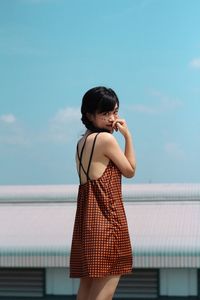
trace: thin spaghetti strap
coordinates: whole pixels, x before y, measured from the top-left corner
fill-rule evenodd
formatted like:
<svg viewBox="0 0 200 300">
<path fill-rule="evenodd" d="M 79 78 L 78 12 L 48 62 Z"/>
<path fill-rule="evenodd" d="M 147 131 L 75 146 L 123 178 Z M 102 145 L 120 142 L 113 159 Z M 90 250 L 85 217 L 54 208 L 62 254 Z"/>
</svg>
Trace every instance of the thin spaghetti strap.
<svg viewBox="0 0 200 300">
<path fill-rule="evenodd" d="M 82 163 L 81 163 L 79 154 L 78 143 L 77 144 L 77 154 L 79 161 L 79 168 L 78 175 L 79 173 L 79 178 L 80 180 L 80 175 Z"/>
<path fill-rule="evenodd" d="M 93 154 L 96 141 L 97 137 L 100 132 L 98 133 L 97 133 L 94 139 L 92 148 L 89 161 L 88 167 L 86 175 L 87 176 L 87 180 L 91 179 L 89 177 L 89 171 L 92 159 Z"/>
<path fill-rule="evenodd" d="M 90 135 L 87 135 L 85 139 L 84 143 L 81 150 L 80 157 L 79 154 L 78 143 L 77 146 L 77 154 L 79 161 L 79 178 L 81 178 L 80 174 L 81 170 L 81 166 L 83 170 L 86 176 L 87 176 L 87 173 L 84 168 L 82 164 L 82 159 L 83 151 L 86 143 L 87 137 Z"/>
</svg>

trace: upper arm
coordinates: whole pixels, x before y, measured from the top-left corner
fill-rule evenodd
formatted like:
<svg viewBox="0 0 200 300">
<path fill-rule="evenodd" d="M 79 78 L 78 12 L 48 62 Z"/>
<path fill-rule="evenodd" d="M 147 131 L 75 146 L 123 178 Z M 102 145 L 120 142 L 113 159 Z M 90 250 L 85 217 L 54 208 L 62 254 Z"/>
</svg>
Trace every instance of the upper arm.
<svg viewBox="0 0 200 300">
<path fill-rule="evenodd" d="M 113 162 L 118 168 L 121 171 L 122 175 L 129 178 L 134 176 L 134 170 L 130 163 L 126 157 L 124 153 L 121 149 L 117 141 L 113 135 L 109 134 L 105 134 L 104 138 L 102 142 L 103 146 L 103 154 L 111 160 L 113 161 Z"/>
</svg>

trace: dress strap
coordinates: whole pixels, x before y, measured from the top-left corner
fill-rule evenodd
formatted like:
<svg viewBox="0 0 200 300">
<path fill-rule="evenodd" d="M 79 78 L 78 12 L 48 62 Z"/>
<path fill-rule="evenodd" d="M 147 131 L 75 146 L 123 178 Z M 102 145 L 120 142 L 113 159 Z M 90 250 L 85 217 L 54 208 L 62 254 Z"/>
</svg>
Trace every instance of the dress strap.
<svg viewBox="0 0 200 300">
<path fill-rule="evenodd" d="M 91 152 L 88 166 L 86 176 L 87 176 L 87 180 L 91 179 L 89 177 L 89 172 L 92 159 L 95 145 L 97 137 L 100 132 L 98 133 L 97 133 L 94 139 L 92 148 Z"/>
<path fill-rule="evenodd" d="M 97 133 L 94 139 L 91 152 L 88 165 L 87 172 L 85 170 L 82 163 L 82 159 L 83 153 L 86 143 L 87 138 L 90 134 L 86 136 L 86 137 L 81 150 L 81 152 L 79 155 L 79 151 L 78 142 L 77 145 L 77 156 L 79 160 L 79 168 L 78 172 L 80 181 L 81 183 L 81 167 L 82 169 L 85 174 L 87 178 L 87 180 L 90 180 L 89 176 L 89 172 L 92 159 L 95 145 L 97 136 L 97 135 L 101 132 Z"/>
<path fill-rule="evenodd" d="M 86 142 L 88 135 L 85 139 L 84 143 L 82 147 L 80 155 L 79 156 L 78 142 L 77 145 L 77 154 L 79 161 L 79 178 L 81 178 L 80 174 L 81 170 L 81 166 L 83 170 L 86 176 L 87 176 L 87 173 L 84 168 L 82 164 L 82 159 L 83 151 L 85 147 Z"/>
</svg>

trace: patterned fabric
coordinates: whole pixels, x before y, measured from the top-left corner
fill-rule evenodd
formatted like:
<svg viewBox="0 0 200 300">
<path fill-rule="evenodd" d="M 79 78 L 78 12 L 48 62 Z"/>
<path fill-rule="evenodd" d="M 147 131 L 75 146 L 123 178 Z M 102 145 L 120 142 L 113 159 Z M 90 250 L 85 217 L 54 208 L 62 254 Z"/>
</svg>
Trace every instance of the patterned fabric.
<svg viewBox="0 0 200 300">
<path fill-rule="evenodd" d="M 111 275 L 120 275 L 131 272 L 132 268 L 132 252 L 126 217 L 122 200 L 121 183 L 121 173 L 111 160 L 108 164 L 102 176 L 96 180 L 89 180 L 85 183 L 79 185 L 77 204 L 77 208 L 74 226 L 72 241 L 70 261 L 70 277 L 103 277 Z"/>
</svg>

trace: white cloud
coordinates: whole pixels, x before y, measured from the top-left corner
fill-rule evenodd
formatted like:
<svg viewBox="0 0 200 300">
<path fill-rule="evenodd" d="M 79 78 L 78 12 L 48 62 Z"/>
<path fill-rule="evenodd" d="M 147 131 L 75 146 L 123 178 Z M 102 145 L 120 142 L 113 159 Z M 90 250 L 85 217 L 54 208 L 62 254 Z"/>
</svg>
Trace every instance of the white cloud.
<svg viewBox="0 0 200 300">
<path fill-rule="evenodd" d="M 191 90 L 194 94 L 199 96 L 200 94 L 200 87 L 194 87 L 192 88 L 191 89 Z"/>
<path fill-rule="evenodd" d="M 165 151 L 170 157 L 181 160 L 185 158 L 185 154 L 184 151 L 180 145 L 176 143 L 172 142 L 169 142 L 165 144 L 164 149 Z"/>
<path fill-rule="evenodd" d="M 133 105 L 132 104 L 131 109 L 137 112 L 145 113 L 148 114 L 152 114 L 156 113 L 156 109 L 147 105 L 141 104 L 135 104 L 137 105 Z"/>
<path fill-rule="evenodd" d="M 154 4 L 152 3 L 156 1 L 154 0 L 144 0 L 137 3 L 140 4 L 141 9 L 147 8 L 148 7 L 152 4 Z"/>
<path fill-rule="evenodd" d="M 49 51 L 47 51 L 43 48 L 32 43 L 28 42 L 26 37 L 31 33 L 29 32 L 35 30 L 30 26 L 26 25 L 26 26 L 21 25 L 15 26 L 11 23 L 9 26 L 1 28 L 0 33 L 0 54 L 8 56 L 16 55 L 39 56 L 44 56 L 48 55 Z"/>
<path fill-rule="evenodd" d="M 28 134 L 26 132 L 24 127 L 17 119 L 14 115 L 10 113 L 10 114 L 0 116 L 0 144 L 9 145 L 29 145 L 30 143 L 30 138 Z"/>
<path fill-rule="evenodd" d="M 75 123 L 80 117 L 80 108 L 66 107 L 66 108 L 58 110 L 58 111 L 54 117 L 52 118 L 52 122 L 62 124 L 71 122 L 72 124 L 75 120 Z"/>
<path fill-rule="evenodd" d="M 190 61 L 189 66 L 192 68 L 196 69 L 200 69 L 200 58 L 194 58 L 194 59 Z"/>
<path fill-rule="evenodd" d="M 11 124 L 15 122 L 16 120 L 15 116 L 12 114 L 9 114 L 5 115 L 1 115 L 0 117 L 0 121 L 6 123 Z"/>
<path fill-rule="evenodd" d="M 41 4 L 56 3 L 60 0 L 21 0 L 21 3 L 28 4 L 38 5 Z"/>
<path fill-rule="evenodd" d="M 131 105 L 130 109 L 134 111 L 146 114 L 158 114 L 169 111 L 174 110 L 182 106 L 183 104 L 183 102 L 177 98 L 170 98 L 169 96 L 165 95 L 159 91 L 155 90 L 151 90 L 149 94 L 149 99 L 151 104 L 135 104 Z"/>
<path fill-rule="evenodd" d="M 0 115 L 0 144 L 20 145 L 24 146 L 31 145 L 37 143 L 60 143 L 65 144 L 72 140 L 77 138 L 82 132 L 83 127 L 80 118 L 81 120 L 80 108 L 71 107 L 67 107 L 57 111 L 55 114 L 44 127 L 36 130 L 31 130 L 11 113 L 6 115 Z"/>
<path fill-rule="evenodd" d="M 79 133 L 81 129 L 81 122 L 80 120 L 81 116 L 80 112 L 80 108 L 68 107 L 66 107 L 66 108 L 58 110 L 58 111 L 55 115 L 49 122 L 48 133 L 47 137 L 50 141 L 57 142 L 66 143 L 73 136 L 77 135 L 78 131 Z"/>
<path fill-rule="evenodd" d="M 29 143 L 26 138 L 19 134 L 10 133 L 10 134 L 5 135 L 0 137 L 0 144 L 9 145 L 16 145 L 14 146 L 18 145 L 25 146 L 29 145 Z"/>
<path fill-rule="evenodd" d="M 120 10 L 117 5 L 113 9 L 112 11 L 105 11 L 104 16 L 103 14 L 103 19 L 110 22 L 112 18 L 116 19 L 116 20 L 123 17 L 129 18 L 130 17 L 134 18 L 134 16 L 138 16 L 138 14 L 143 14 L 143 11 L 149 8 L 156 0 L 141 0 L 137 1 L 124 2 L 123 9 L 121 6 Z"/>
</svg>

